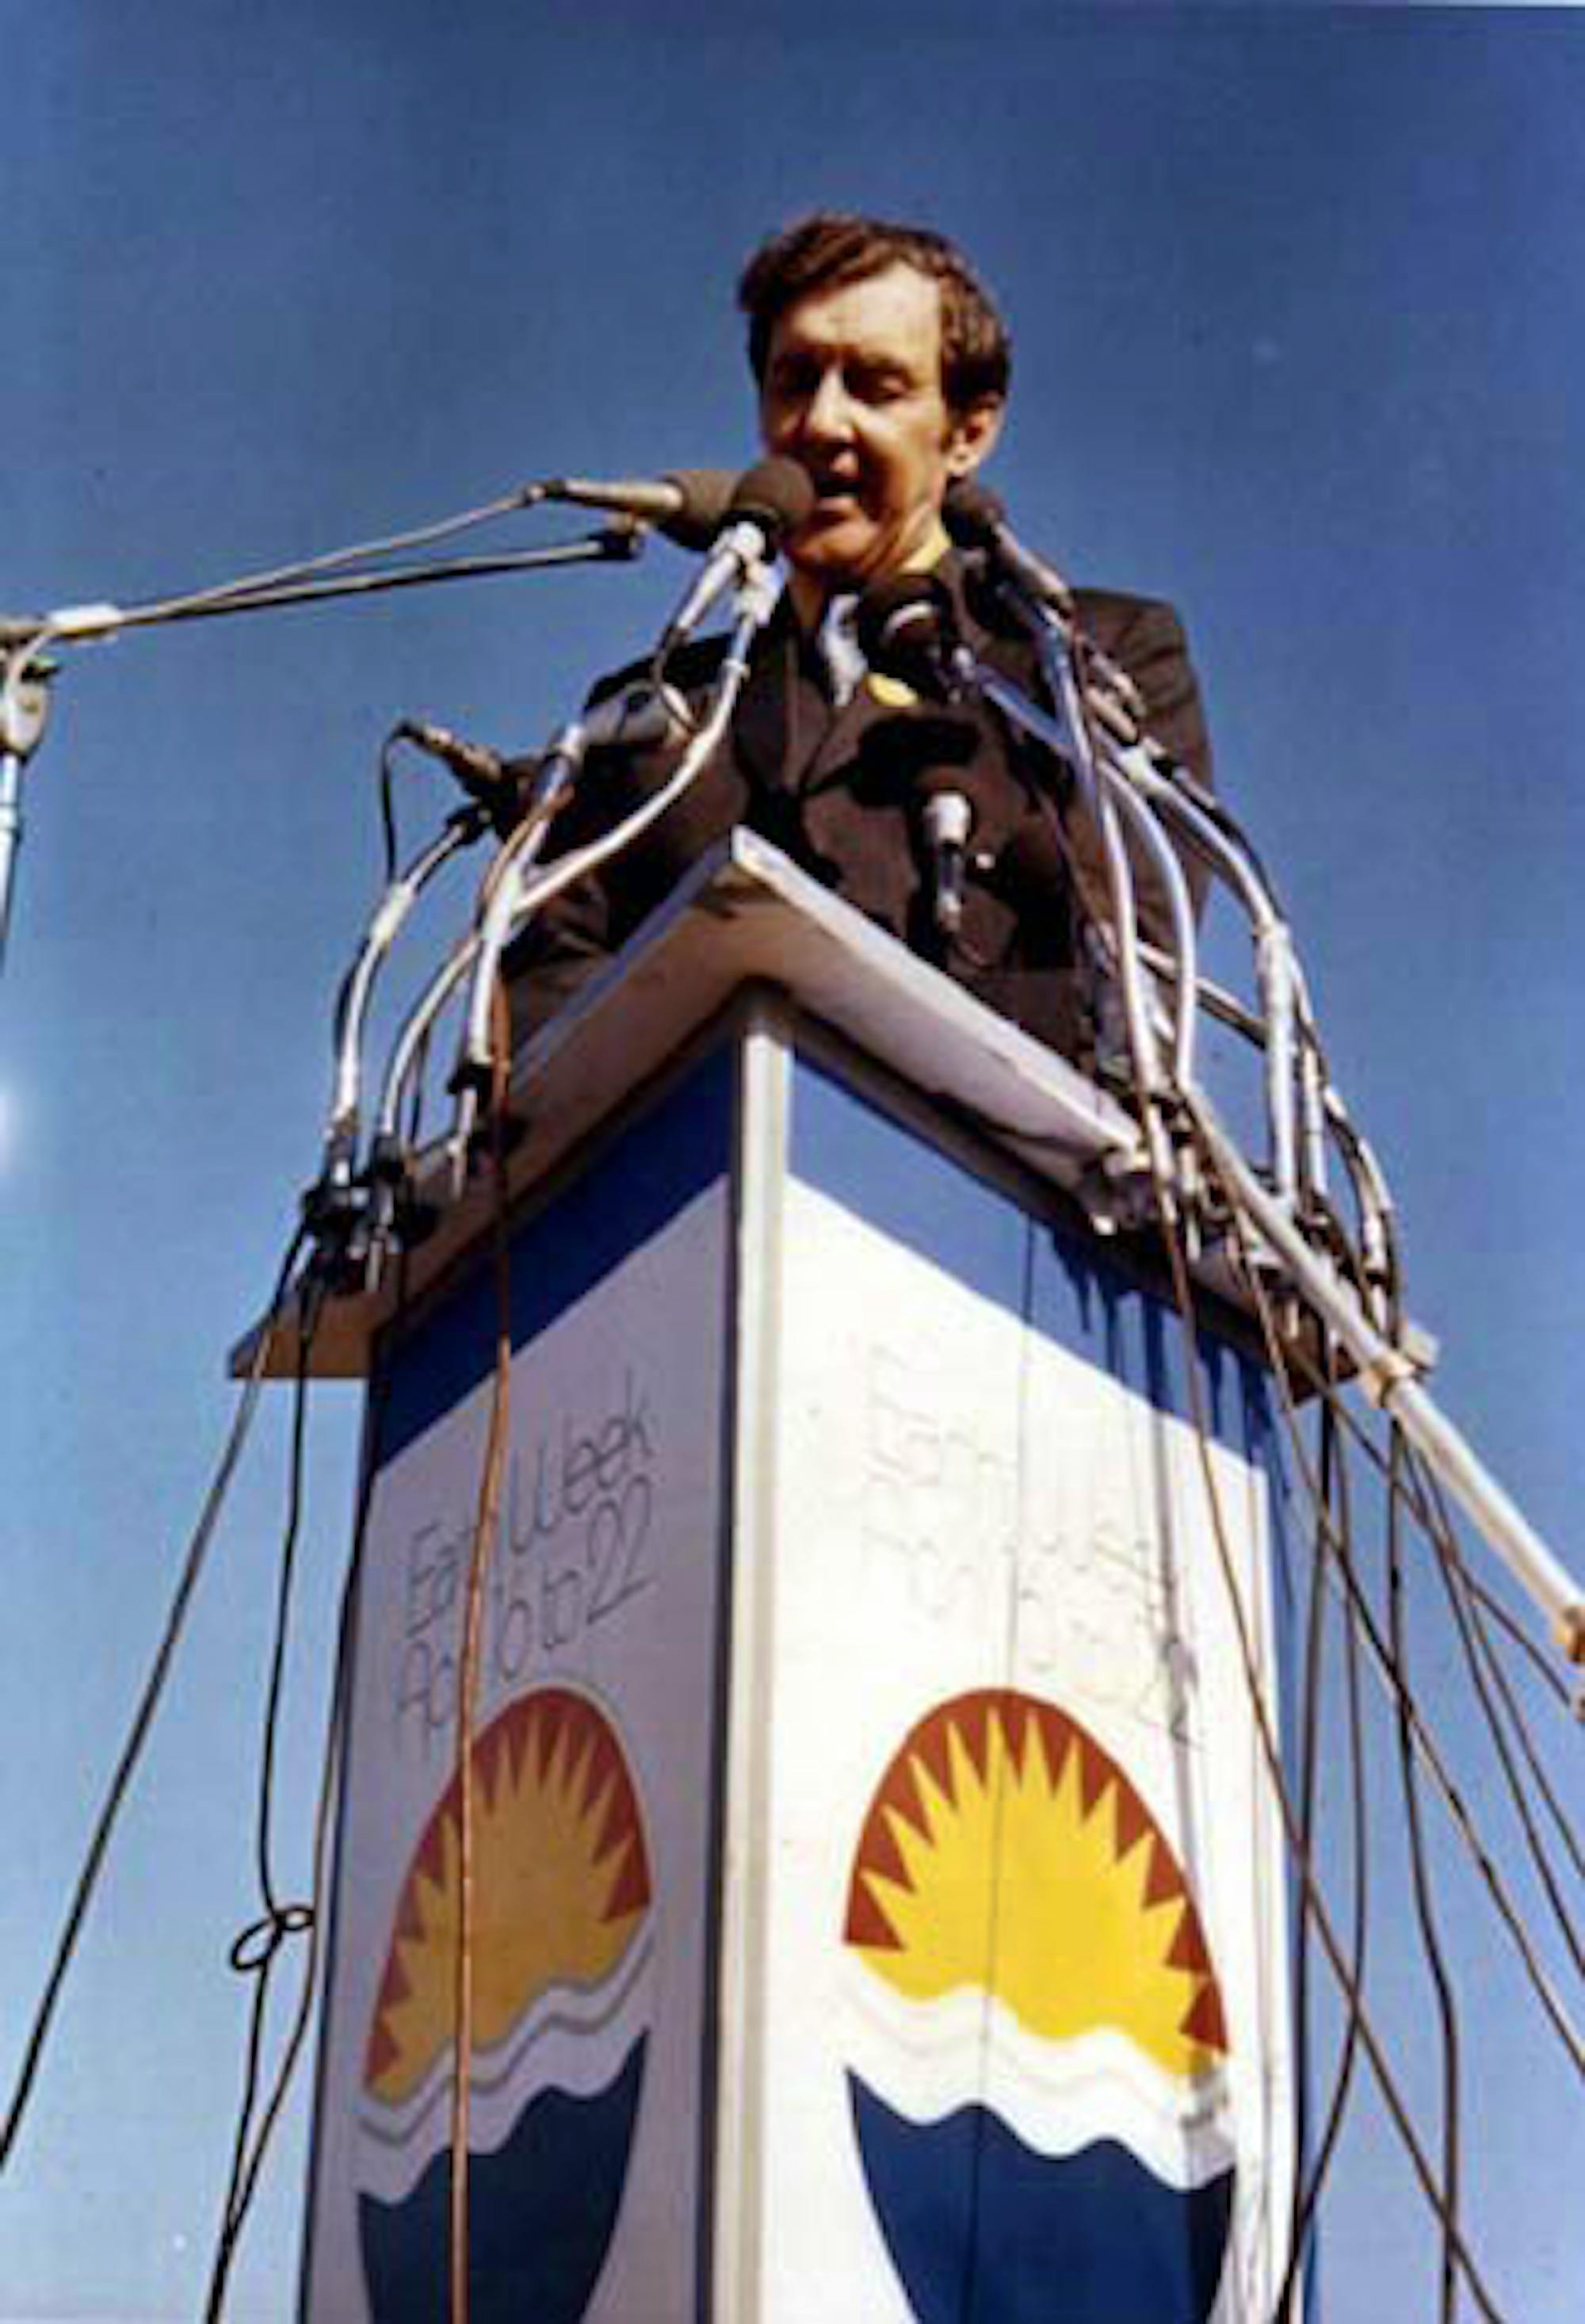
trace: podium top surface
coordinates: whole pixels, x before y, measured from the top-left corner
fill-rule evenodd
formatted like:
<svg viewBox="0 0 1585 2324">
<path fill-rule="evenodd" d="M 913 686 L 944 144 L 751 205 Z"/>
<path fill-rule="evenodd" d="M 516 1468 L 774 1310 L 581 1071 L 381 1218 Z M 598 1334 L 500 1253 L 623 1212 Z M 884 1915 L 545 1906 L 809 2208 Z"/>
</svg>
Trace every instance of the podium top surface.
<svg viewBox="0 0 1585 2324">
<path fill-rule="evenodd" d="M 514 1061 L 511 1111 L 523 1130 L 510 1157 L 510 1192 L 515 1200 L 541 1179 L 747 986 L 776 989 L 799 1016 L 828 1027 L 924 1099 L 1046 1181 L 1070 1193 L 1105 1157 L 1132 1149 L 1138 1130 L 1123 1110 L 1069 1063 L 916 956 L 753 834 L 737 829 L 705 854 L 617 955 L 599 969 Z M 418 1194 L 439 1211 L 437 1229 L 373 1290 L 328 1300 L 316 1325 L 309 1368 L 317 1377 L 362 1377 L 369 1369 L 373 1340 L 395 1313 L 399 1271 L 405 1303 L 420 1297 L 486 1228 L 493 1199 L 485 1174 L 453 1198 L 437 1150 L 420 1157 Z M 290 1318 L 275 1327 L 266 1372 L 278 1376 L 296 1369 L 298 1334 Z M 257 1326 L 233 1353 L 233 1370 L 246 1370 L 257 1349 Z"/>
</svg>

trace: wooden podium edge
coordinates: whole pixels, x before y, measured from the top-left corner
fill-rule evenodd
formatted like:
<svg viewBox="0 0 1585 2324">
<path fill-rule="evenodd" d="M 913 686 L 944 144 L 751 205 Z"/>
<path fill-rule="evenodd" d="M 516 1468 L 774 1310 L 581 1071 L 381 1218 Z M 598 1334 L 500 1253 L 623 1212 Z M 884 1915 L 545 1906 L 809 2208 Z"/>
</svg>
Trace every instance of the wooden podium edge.
<svg viewBox="0 0 1585 2324">
<path fill-rule="evenodd" d="M 599 970 L 515 1059 L 509 1100 L 517 1132 L 509 1161 L 509 1197 L 514 1205 L 606 1124 L 748 986 L 775 986 L 806 1014 L 1028 1173 L 1072 1196 L 1098 1164 L 1134 1148 L 1138 1131 L 1126 1111 L 1069 1063 L 916 956 L 751 833 L 737 829 L 705 854 L 617 954 Z M 307 1369 L 313 1378 L 366 1378 L 375 1342 L 399 1311 L 424 1299 L 485 1231 L 493 1198 L 485 1174 L 475 1172 L 454 1199 L 438 1142 L 419 1157 L 417 1195 L 438 1212 L 438 1225 L 400 1264 L 391 1261 L 375 1289 L 326 1299 L 314 1329 Z M 295 1378 L 300 1359 L 303 1302 L 294 1294 L 277 1320 L 258 1319 L 229 1353 L 232 1376 L 247 1376 L 268 1331 L 264 1377 Z"/>
</svg>

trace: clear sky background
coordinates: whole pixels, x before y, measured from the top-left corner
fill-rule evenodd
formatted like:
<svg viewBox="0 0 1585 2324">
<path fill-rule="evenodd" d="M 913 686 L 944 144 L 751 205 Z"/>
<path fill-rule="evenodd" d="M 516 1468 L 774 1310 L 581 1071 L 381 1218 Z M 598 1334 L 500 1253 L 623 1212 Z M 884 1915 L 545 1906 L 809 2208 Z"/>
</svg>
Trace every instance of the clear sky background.
<svg viewBox="0 0 1585 2324">
<path fill-rule="evenodd" d="M 0 374 L 0 609 L 162 595 L 470 505 L 534 475 L 746 464 L 755 439 L 731 290 L 743 252 L 766 228 L 817 202 L 926 217 L 963 240 L 1005 300 L 1018 340 L 1013 420 L 991 475 L 1024 530 L 1075 577 L 1167 595 L 1183 608 L 1211 708 L 1221 782 L 1279 877 L 1308 964 L 1337 1075 L 1400 1194 L 1415 1311 L 1444 1342 L 1438 1392 L 1540 1527 L 1578 1568 L 1585 1266 L 1578 1224 L 1585 1144 L 1580 952 L 1585 823 L 1585 18 L 1562 10 L 890 5 L 432 5 L 432 0 L 60 0 L 47 11 L 0 0 L 5 320 Z M 374 758 L 395 717 L 423 714 L 505 745 L 541 741 L 604 668 L 649 642 L 686 569 L 661 544 L 643 565 L 169 632 L 69 653 L 51 733 L 32 770 L 12 952 L 0 989 L 0 2069 L 13 2065 L 71 1877 L 230 1410 L 225 1351 L 262 1301 L 319 1148 L 334 987 L 377 882 Z M 0 2319 L 196 2315 L 224 2173 L 244 2003 L 224 1951 L 252 1913 L 251 1797 L 283 1465 L 280 1393 L 236 1500 L 0 2208 Z M 1494 2142 L 1476 2220 L 1513 2318 L 1557 2324 L 1585 2313 L 1585 2140 L 1578 2088 L 1549 2073 L 1478 1955 L 1466 2009 L 1497 2030 L 1472 2114 Z M 306 1579 L 281 1819 L 288 1873 L 300 1878 L 334 1590 L 346 1543 L 356 1397 L 342 1388 L 317 1400 Z M 1432 2314 L 1431 2237 L 1366 2117 L 1332 2211 L 1332 2318 Z M 299 2119 L 251 2236 L 234 2313 L 264 2320 L 290 2312 L 303 2165 Z M 1383 2007 L 1412 2043 L 1427 1999 L 1389 1958 Z M 410 828 L 449 804 L 438 777 L 404 790 Z M 576 529 L 533 519 L 502 545 Z"/>
</svg>

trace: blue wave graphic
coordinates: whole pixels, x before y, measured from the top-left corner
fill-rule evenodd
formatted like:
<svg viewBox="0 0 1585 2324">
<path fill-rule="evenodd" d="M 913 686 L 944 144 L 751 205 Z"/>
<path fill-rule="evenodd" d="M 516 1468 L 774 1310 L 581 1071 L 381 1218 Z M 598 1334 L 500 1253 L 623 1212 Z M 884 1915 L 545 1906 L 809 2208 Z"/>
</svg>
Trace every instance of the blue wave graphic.
<svg viewBox="0 0 1585 2324">
<path fill-rule="evenodd" d="M 1215 2300 L 1228 2240 L 1235 2174 L 1231 2169 L 1188 2192 L 1165 2186 L 1120 2142 L 1103 2139 L 1069 2156 L 1046 2157 L 1031 2149 L 986 2108 L 971 2103 L 939 2122 L 918 2125 L 894 2112 L 850 2071 L 849 2091 L 865 2174 L 889 2250 L 918 2324 L 1203 2324 Z"/>
<path fill-rule="evenodd" d="M 551 2088 L 536 2092 L 499 2150 L 471 2155 L 469 2172 L 470 2246 L 469 2305 L 472 2324 L 577 2324 L 586 2310 L 613 2234 L 631 2145 L 648 2040 L 640 2034 L 608 2089 L 584 2099 Z M 407 2198 L 392 2205 L 364 2193 L 358 2197 L 360 2246 L 373 2324 L 431 2324 L 449 2312 L 448 2255 L 449 2157 L 442 2146 Z"/>
</svg>

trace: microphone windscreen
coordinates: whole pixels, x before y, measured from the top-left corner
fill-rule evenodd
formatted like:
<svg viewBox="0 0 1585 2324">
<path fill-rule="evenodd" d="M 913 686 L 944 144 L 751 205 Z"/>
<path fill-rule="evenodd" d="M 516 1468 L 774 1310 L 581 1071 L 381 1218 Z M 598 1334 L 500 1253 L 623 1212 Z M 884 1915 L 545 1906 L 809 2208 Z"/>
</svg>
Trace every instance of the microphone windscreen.
<svg viewBox="0 0 1585 2324">
<path fill-rule="evenodd" d="M 812 480 L 801 464 L 782 456 L 770 456 L 751 467 L 738 479 L 730 497 L 727 514 L 733 519 L 748 519 L 760 525 L 773 545 L 803 523 L 813 512 L 816 496 Z"/>
<path fill-rule="evenodd" d="M 997 535 L 1005 521 L 1005 507 L 998 495 L 971 478 L 956 479 L 948 486 L 943 503 L 942 515 L 945 531 L 956 546 L 990 549 L 997 547 Z"/>
<path fill-rule="evenodd" d="M 726 520 L 739 480 L 733 471 L 717 468 L 669 470 L 661 481 L 676 487 L 681 497 L 681 505 L 658 527 L 666 537 L 688 550 L 703 550 L 710 546 Z"/>
<path fill-rule="evenodd" d="M 941 584 L 930 574 L 910 573 L 885 579 L 865 593 L 856 610 L 855 631 L 859 644 L 871 669 L 908 686 L 915 693 L 935 702 L 951 698 L 953 691 L 947 656 L 955 633 L 951 601 Z"/>
</svg>

